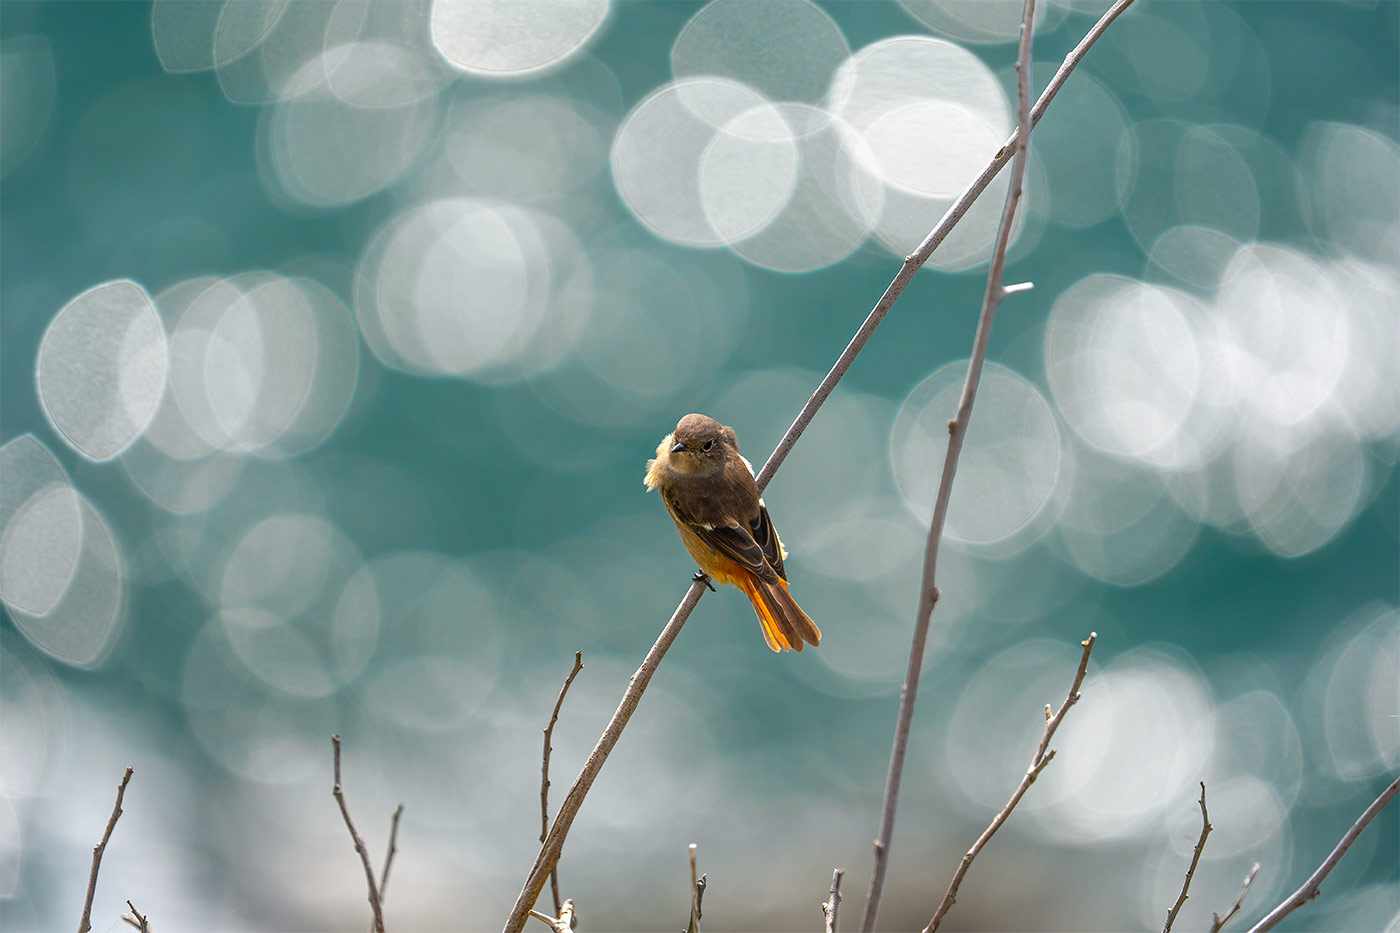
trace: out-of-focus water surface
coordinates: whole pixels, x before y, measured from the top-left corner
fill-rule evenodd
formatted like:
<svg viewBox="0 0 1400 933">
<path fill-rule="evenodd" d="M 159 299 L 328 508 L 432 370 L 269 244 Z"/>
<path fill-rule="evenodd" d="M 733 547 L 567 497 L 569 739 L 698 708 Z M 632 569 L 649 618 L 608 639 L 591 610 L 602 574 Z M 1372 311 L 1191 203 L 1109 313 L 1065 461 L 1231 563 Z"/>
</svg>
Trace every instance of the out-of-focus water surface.
<svg viewBox="0 0 1400 933">
<path fill-rule="evenodd" d="M 641 486 L 642 463 L 682 413 L 703 410 L 736 428 L 748 458 L 761 463 L 909 252 L 1012 130 L 1016 1 L 633 3 L 516 0 L 31 3 L 0 3 L 0 419 L 0 922 L 10 931 L 71 928 L 123 766 L 137 769 L 102 867 L 93 926 L 117 930 L 128 897 L 162 930 L 342 930 L 367 923 L 363 877 L 331 796 L 330 733 L 342 734 L 347 799 L 378 863 L 394 805 L 405 804 L 385 917 L 398 930 L 496 929 L 537 852 L 541 731 L 577 649 L 585 661 L 553 734 L 556 805 L 694 570 L 658 500 Z M 882 924 L 900 930 L 927 920 L 962 853 L 1015 785 L 1092 629 L 1100 635 L 1083 696 L 1056 740 L 1059 754 L 969 875 L 950 923 L 977 929 L 1118 930 L 1159 925 L 1191 858 L 1204 779 L 1214 828 L 1177 928 L 1200 929 L 1229 907 L 1251 862 L 1263 865 L 1241 919 L 1252 922 L 1299 883 L 1400 765 L 1397 458 L 1400 454 L 1400 6 L 1392 2 L 1139 2 L 1094 47 L 1034 133 L 1024 213 L 1006 276 L 1036 285 L 1002 305 L 952 505 Z M 925 530 L 1006 184 L 998 181 L 921 272 L 766 491 L 798 598 L 826 635 L 820 649 L 775 657 L 738 592 L 704 597 L 574 824 L 559 872 L 586 930 L 678 929 L 688 914 L 687 843 L 698 843 L 707 930 L 817 930 L 832 867 L 845 867 L 846 926 L 857 922 L 914 612 Z M 1393 808 L 1365 834 L 1291 929 L 1376 930 L 1400 924 L 1400 837 Z M 1046 0 L 1035 40 L 1038 87 L 1107 5 L 1100 0 Z"/>
</svg>

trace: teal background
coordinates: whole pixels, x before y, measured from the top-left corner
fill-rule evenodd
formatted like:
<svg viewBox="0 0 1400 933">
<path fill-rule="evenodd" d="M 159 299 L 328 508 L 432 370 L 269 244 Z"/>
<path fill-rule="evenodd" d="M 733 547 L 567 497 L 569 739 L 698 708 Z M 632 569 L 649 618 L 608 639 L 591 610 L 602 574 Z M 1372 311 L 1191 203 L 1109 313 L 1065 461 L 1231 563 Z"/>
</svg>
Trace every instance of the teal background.
<svg viewBox="0 0 1400 933">
<path fill-rule="evenodd" d="M 123 596 L 94 657 L 79 662 L 43 649 L 8 610 L 2 628 L 0 926 L 43 931 L 72 923 L 120 768 L 137 767 L 98 885 L 93 927 L 113 930 L 129 896 L 158 929 L 331 930 L 365 922 L 362 879 L 330 795 L 330 733 L 344 736 L 346 796 L 378 862 L 394 804 L 406 805 L 385 917 L 392 929 L 489 929 L 501 923 L 537 851 L 539 736 L 576 649 L 585 661 L 555 730 L 552 803 L 557 803 L 694 571 L 658 501 L 641 487 L 642 464 L 681 414 L 702 410 L 735 427 L 748 457 L 760 465 L 898 268 L 900 256 L 870 239 L 843 260 L 799 275 L 769 271 L 726 249 L 688 248 L 653 235 L 620 198 L 606 162 L 613 132 L 643 98 L 673 78 L 670 47 L 702 4 L 620 2 L 581 52 L 544 76 L 495 81 L 443 69 L 426 144 L 402 174 L 364 198 L 326 208 L 296 202 L 259 161 L 270 107 L 230 102 L 213 71 L 167 73 L 155 51 L 148 3 L 0 3 L 0 41 L 42 37 L 52 58 L 52 105 L 41 119 L 19 122 L 17 84 L 0 85 L 6 133 L 32 132 L 33 145 L 0 180 L 0 442 L 36 438 L 112 532 Z M 1082 637 L 1097 630 L 1094 676 L 1179 685 L 1190 704 L 1124 725 L 1092 676 L 1044 780 L 972 871 L 949 923 L 965 929 L 1130 929 L 1156 923 L 1173 900 L 1197 833 L 1196 780 L 1206 779 L 1215 827 L 1180 928 L 1201 926 L 1228 907 L 1251 861 L 1264 864 L 1238 929 L 1292 891 L 1400 766 L 1398 442 L 1394 426 L 1355 437 L 1364 471 L 1356 506 L 1318 546 L 1294 557 L 1274 552 L 1247 522 L 1193 524 L 1190 545 L 1145 583 L 1115 586 L 1077 564 L 1051 515 L 1013 546 L 950 545 L 905 779 L 881 928 L 908 929 L 930 916 L 952 871 L 1032 753 L 1041 705 L 1062 700 Z M 539 373 L 434 375 L 394 368 L 360 339 L 353 396 L 325 439 L 292 454 L 250 452 L 233 492 L 210 509 L 179 515 L 150 500 L 116 462 L 83 457 L 46 416 L 35 377 L 40 341 L 61 308 L 97 283 L 130 278 L 154 296 L 187 279 L 268 270 L 315 279 L 356 311 L 356 264 L 388 220 L 436 195 L 448 107 L 544 92 L 587 116 L 603 146 L 596 170 L 530 206 L 566 218 L 604 280 L 610 248 L 645 252 L 690 292 L 640 283 L 638 307 L 706 335 L 704 359 L 629 409 L 571 356 Z M 903 506 L 890 451 L 897 410 L 926 377 L 969 352 L 986 264 L 920 272 L 766 493 L 774 519 L 790 550 L 793 592 L 826 633 L 818 651 L 771 655 L 740 595 L 724 589 L 701 600 L 576 823 L 561 865 L 562 890 L 579 904 L 580 929 L 654 929 L 686 922 L 686 844 L 698 843 L 708 929 L 817 929 L 832 867 L 846 867 L 844 925 L 853 926 L 865 888 L 918 581 L 920 521 Z M 1302 169 L 1309 129 L 1323 121 L 1362 127 L 1398 150 L 1397 3 L 1237 2 L 1203 15 L 1189 0 L 1140 0 L 1090 53 L 1081 70 L 1113 92 L 1131 124 L 1161 118 L 1256 131 L 1298 172 L 1258 168 L 1259 222 L 1253 239 L 1324 261 L 1358 258 L 1390 273 L 1376 304 L 1382 339 L 1366 349 L 1395 394 L 1395 204 L 1400 161 L 1374 163 L 1374 210 L 1391 218 L 1364 256 L 1322 219 Z M 225 638 L 218 582 L 243 534 L 272 515 L 308 515 L 339 531 L 331 569 L 293 621 L 326 666 L 363 651 L 327 689 L 281 689 L 247 668 Z M 1123 205 L 1089 226 L 1066 225 L 1034 198 L 1025 238 L 1006 275 L 1036 286 L 1003 305 L 988 354 L 1055 403 L 1042 348 L 1054 303 L 1085 276 L 1107 272 L 1210 300 L 1216 290 L 1162 270 L 1135 239 Z M 1378 820 L 1289 929 L 1382 929 L 1400 922 L 1400 840 L 1394 807 Z M 1133 756 L 1197 741 L 1192 730 L 1240 696 L 1278 715 L 1217 730 L 1186 763 L 1118 820 L 1086 815 L 1095 767 L 1131 783 Z M 1249 43 L 1204 47 L 1212 79 L 1198 92 L 1164 99 L 1133 50 L 1198 18 Z M 822 499 L 824 478 L 858 485 L 899 556 L 877 574 L 842 573 L 837 512 L 853 503 Z M 894 34 L 938 35 L 896 3 L 822 3 L 853 51 Z M 367 562 L 378 567 L 377 632 L 345 634 L 336 615 L 345 584 Z M 1095 4 L 1080 4 L 1035 39 L 1038 83 L 1089 28 Z M 1006 84 L 1013 44 L 965 44 Z M 979 734 L 994 765 L 948 752 Z M 1098 765 L 1094 750 L 1106 734 L 1127 737 Z M 1068 88 L 1041 127 L 1074 113 Z M 599 286 L 589 300 L 602 308 L 624 300 Z M 1279 808 L 1250 809 L 1267 789 Z"/>
</svg>

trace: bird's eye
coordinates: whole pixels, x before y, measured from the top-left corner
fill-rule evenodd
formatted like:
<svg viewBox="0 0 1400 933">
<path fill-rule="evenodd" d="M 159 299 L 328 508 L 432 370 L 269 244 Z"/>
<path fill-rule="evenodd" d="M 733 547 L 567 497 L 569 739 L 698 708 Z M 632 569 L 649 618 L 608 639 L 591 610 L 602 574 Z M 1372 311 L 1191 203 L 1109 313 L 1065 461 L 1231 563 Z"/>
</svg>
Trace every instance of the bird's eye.
<svg viewBox="0 0 1400 933">
<path fill-rule="evenodd" d="M 713 448 L 715 443 L 713 439 L 706 441 L 702 446 L 702 451 L 708 452 Z"/>
</svg>

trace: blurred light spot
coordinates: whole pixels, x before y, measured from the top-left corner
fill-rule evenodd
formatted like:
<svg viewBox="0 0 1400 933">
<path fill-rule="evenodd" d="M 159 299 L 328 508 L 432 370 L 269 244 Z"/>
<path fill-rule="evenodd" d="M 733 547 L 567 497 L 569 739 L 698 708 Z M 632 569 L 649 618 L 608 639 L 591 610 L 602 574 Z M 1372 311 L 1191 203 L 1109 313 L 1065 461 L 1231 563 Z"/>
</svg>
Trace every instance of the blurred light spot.
<svg viewBox="0 0 1400 933">
<path fill-rule="evenodd" d="M 1151 247 L 1149 259 L 1152 266 L 1197 287 L 1212 287 L 1223 278 L 1227 264 L 1242 245 L 1226 233 L 1211 228 L 1191 225 L 1182 225 L 1168 229 L 1158 237 Z"/>
<path fill-rule="evenodd" d="M 1341 892 L 1337 898 L 1319 907 L 1325 914 L 1325 919 L 1319 922 L 1319 929 L 1363 933 L 1374 930 L 1381 930 L 1390 933 L 1400 932 L 1400 895 L 1393 881 L 1382 880 L 1378 883 L 1358 884 L 1353 890 Z"/>
<path fill-rule="evenodd" d="M 1211 698 L 1199 675 L 1176 656 L 1152 649 L 1141 649 L 1118 657 L 1099 673 L 1089 676 L 1081 690 L 1082 698 L 1056 735 L 1060 753 L 1054 765 L 1041 774 L 1035 795 L 1027 801 L 1038 821 L 1051 835 L 1066 841 L 1138 837 L 1156 827 L 1162 815 L 1198 794 L 1197 779 L 1214 743 L 1208 729 L 1197 728 L 1211 713 Z M 1052 707 L 1062 701 L 1051 696 Z"/>
<path fill-rule="evenodd" d="M 1400 441 L 1400 380 L 1394 378 L 1394 348 L 1400 345 L 1400 316 L 1394 312 L 1400 305 L 1400 278 L 1393 267 L 1345 261 L 1331 265 L 1326 271 L 1329 282 L 1347 316 L 1349 335 L 1349 355 L 1332 396 L 1333 401 L 1341 408 L 1350 427 L 1364 439 Z"/>
<path fill-rule="evenodd" d="M 567 347 L 568 322 L 552 321 L 547 333 L 539 333 L 546 315 L 567 313 L 563 304 L 551 297 L 570 273 L 583 290 L 582 300 L 591 302 L 590 273 L 581 245 L 568 227 L 549 215 L 506 204 L 465 198 L 449 198 L 423 204 L 398 217 L 383 228 L 362 257 L 357 272 L 355 307 L 360 328 L 372 350 L 387 365 L 417 373 L 496 379 L 519 372 L 523 356 L 528 369 L 546 369 L 555 364 Z"/>
<path fill-rule="evenodd" d="M 260 165 L 265 183 L 274 180 L 291 199 L 313 207 L 335 207 L 363 199 L 393 182 L 411 165 L 430 138 L 436 121 L 438 81 L 429 69 L 411 50 L 385 42 L 359 42 L 327 49 L 310 59 L 288 79 L 276 104 L 264 114 L 259 133 L 267 159 Z"/>
<path fill-rule="evenodd" d="M 772 100 L 816 103 L 836 67 L 846 59 L 850 52 L 839 26 L 811 0 L 770 0 L 761 4 L 741 0 L 714 0 L 690 18 L 674 43 L 670 54 L 675 78 L 721 77 L 745 84 Z"/>
<path fill-rule="evenodd" d="M 1199 2 L 1171 3 L 1172 10 L 1155 9 L 1127 24 L 1119 38 L 1124 56 L 1138 80 L 1141 91 L 1163 106 L 1192 98 L 1203 93 L 1210 73 L 1210 30 Z"/>
<path fill-rule="evenodd" d="M 900 0 L 900 5 L 936 33 L 959 41 L 982 43 L 1011 42 L 1017 40 L 1024 17 L 1024 4 L 1019 0 Z M 1052 0 L 1036 6 L 1033 29 L 1037 35 L 1053 31 L 1066 15 L 1069 5 L 1061 0 Z"/>
<path fill-rule="evenodd" d="M 1251 409 L 1269 422 L 1282 426 L 1298 425 L 1324 405 L 1331 397 L 1350 356 L 1350 336 L 1347 317 L 1322 271 L 1303 254 L 1283 248 L 1256 244 L 1242 248 L 1231 260 L 1214 303 L 1236 351 L 1231 374 Z"/>
<path fill-rule="evenodd" d="M 136 454 L 131 465 L 137 476 L 148 476 L 147 484 L 168 489 L 161 499 L 175 511 L 194 511 L 216 502 L 206 494 L 237 474 L 228 464 L 200 465 L 213 451 L 247 452 L 270 458 L 300 453 L 318 445 L 341 421 L 353 394 L 358 372 L 358 338 L 348 309 L 335 295 L 318 283 L 257 271 L 222 280 L 209 278 L 192 280 L 167 290 L 158 298 L 163 315 L 172 323 L 170 388 L 154 418 L 148 437 L 156 449 Z M 174 470 L 173 487 L 160 478 L 160 454 L 172 460 L 197 462 Z M 185 477 L 198 473 L 214 485 L 184 490 Z"/>
<path fill-rule="evenodd" d="M 996 77 L 978 57 L 954 44 L 927 37 L 907 36 L 883 40 L 859 50 L 836 72 L 827 95 L 827 106 L 867 139 L 873 160 L 870 168 L 891 186 L 923 196 L 956 196 L 984 167 L 1010 132 L 1008 105 Z"/>
<path fill-rule="evenodd" d="M 865 141 L 840 119 L 818 109 L 797 104 L 777 104 L 774 109 L 794 132 L 797 160 L 793 187 L 779 213 L 762 228 L 729 245 L 734 251 L 751 263 L 780 272 L 806 273 L 842 260 L 862 244 L 880 216 L 884 197 L 884 186 L 867 170 L 873 158 Z M 709 168 L 710 154 L 706 154 L 705 169 Z"/>
<path fill-rule="evenodd" d="M 1238 150 L 1212 128 L 1169 120 L 1152 120 L 1136 124 L 1124 139 L 1119 154 L 1117 184 L 1127 225 L 1145 252 L 1150 251 L 1158 239 L 1174 226 L 1186 224 L 1217 230 L 1241 243 L 1251 240 L 1259 233 L 1260 197 L 1250 166 Z"/>
<path fill-rule="evenodd" d="M 196 637 L 184 661 L 179 694 L 192 735 L 208 755 L 232 774 L 260 784 L 285 785 L 302 781 L 325 770 L 325 737 L 338 729 L 339 718 L 328 700 L 293 698 L 268 693 L 265 684 L 252 678 L 224 639 L 224 628 L 216 622 L 209 622 Z"/>
<path fill-rule="evenodd" d="M 1192 323 L 1202 315 L 1198 305 L 1182 293 L 1113 276 L 1094 275 L 1080 281 L 1056 300 L 1045 336 L 1045 355 L 1048 378 L 1058 406 L 1072 428 L 1089 444 L 1113 455 L 1142 457 L 1175 441 L 1196 401 L 1202 368 Z"/>
<path fill-rule="evenodd" d="M 167 72 L 187 72 L 204 70 L 231 63 L 255 48 L 276 24 L 288 6 L 287 0 L 238 0 L 234 2 L 212 2 L 208 0 L 155 0 L 152 10 L 152 31 L 157 55 Z"/>
<path fill-rule="evenodd" d="M 1043 166 L 1048 188 L 1050 216 L 1055 223 L 1075 228 L 1090 226 L 1117 214 L 1122 207 L 1118 192 L 1112 183 L 1116 162 L 1125 146 L 1130 157 L 1132 144 L 1127 115 L 1121 102 L 1106 85 L 1088 73 L 1077 73 L 1056 96 L 1055 116 L 1037 125 L 1030 157 Z M 1058 66 L 1057 62 L 1036 62 L 1033 71 L 1038 84 L 1047 82 Z"/>
<path fill-rule="evenodd" d="M 446 137 L 447 156 L 463 182 L 474 192 L 523 204 L 540 201 L 583 186 L 602 169 L 606 156 L 600 126 L 604 118 L 585 105 L 558 96 L 540 94 L 492 98 L 467 97 L 451 109 Z"/>
<path fill-rule="evenodd" d="M 1400 146 L 1393 140 L 1360 126 L 1334 123 L 1312 123 L 1303 139 L 1303 158 L 1315 223 L 1340 251 L 1391 267 L 1400 251 Z"/>
<path fill-rule="evenodd" d="M 0 41 L 0 86 L 4 86 L 4 94 L 0 98 L 0 177 L 7 175 L 21 165 L 39 146 L 46 135 L 57 89 L 53 56 L 48 40 L 41 35 L 20 35 Z"/>
<path fill-rule="evenodd" d="M 849 511 L 834 517 L 825 527 L 806 537 L 803 543 L 802 562 L 823 574 L 843 580 L 866 581 L 885 575 L 908 554 L 922 552 L 928 531 L 916 521 L 900 500 L 893 497 L 879 497 L 854 503 Z"/>
<path fill-rule="evenodd" d="M 219 499 L 202 510 L 183 514 L 169 525 L 173 533 L 160 539 L 171 566 L 212 605 L 220 605 L 225 566 L 234 549 L 250 528 L 265 518 L 285 514 L 316 516 L 325 513 L 324 494 L 316 482 L 296 460 L 261 460 L 244 458 L 244 464 L 230 490 L 219 489 Z"/>
<path fill-rule="evenodd" d="M 1235 451 L 1234 466 L 1238 498 L 1251 525 L 1263 543 L 1280 556 L 1295 557 L 1316 550 L 1337 535 L 1355 516 L 1362 505 L 1368 477 L 1365 455 L 1357 439 L 1347 431 L 1291 432 L 1264 429 L 1253 432 Z"/>
<path fill-rule="evenodd" d="M 84 498 L 67 486 L 50 485 L 21 505 L 5 525 L 0 544 L 0 593 L 17 628 L 35 645 L 56 659 L 77 667 L 95 667 L 103 660 L 122 622 L 124 578 L 121 556 L 105 521 Z"/>
<path fill-rule="evenodd" d="M 610 158 L 615 185 L 628 208 L 657 236 L 686 246 L 711 247 L 754 234 L 775 217 L 788 200 L 796 184 L 797 152 L 792 130 L 781 115 L 762 95 L 744 85 L 716 78 L 678 80 L 649 95 L 629 113 L 615 135 Z"/>
<path fill-rule="evenodd" d="M 755 234 L 767 226 L 788 203 L 796 185 L 799 150 L 791 128 L 776 107 L 764 106 L 745 111 L 726 124 L 704 150 L 699 163 L 699 188 L 702 208 L 710 225 L 723 242 L 735 243 Z"/>
<path fill-rule="evenodd" d="M 502 664 L 502 637 L 498 601 L 487 583 L 467 565 L 426 551 L 388 555 L 371 562 L 353 582 L 354 602 L 343 600 L 336 615 L 345 620 L 364 611 L 359 604 L 365 596 L 376 597 L 382 631 L 393 634 L 381 646 L 382 659 L 365 687 L 364 704 L 378 718 L 409 728 L 431 732 L 462 728 L 493 690 Z"/>
<path fill-rule="evenodd" d="M 0 795 L 11 798 L 43 796 L 50 793 L 56 775 L 64 763 L 69 750 L 70 712 L 64 687 L 52 676 L 36 654 L 23 647 L 23 642 L 11 639 L 0 650 L 0 718 L 4 723 L 6 754 L 0 758 Z"/>
<path fill-rule="evenodd" d="M 83 530 L 79 497 L 70 485 L 53 484 L 36 493 L 7 519 L 0 548 L 0 592 L 11 607 L 38 615 L 48 613 L 64 594 L 76 571 L 82 545 Z"/>
<path fill-rule="evenodd" d="M 17 889 L 23 857 L 24 843 L 20 821 L 9 795 L 0 790 L 0 897 L 8 898 L 13 897 Z"/>
<path fill-rule="evenodd" d="M 1187 553 L 1199 530 L 1197 522 L 1187 517 L 1164 492 L 1162 480 L 1156 473 L 1096 453 L 1087 448 L 1075 447 L 1073 456 L 1067 458 L 1055 536 L 1068 560 L 1089 576 L 1120 586 L 1135 586 L 1157 578 L 1174 566 Z"/>
<path fill-rule="evenodd" d="M 1301 786 L 1303 753 L 1301 741 L 1292 717 L 1280 699 L 1272 692 L 1256 690 L 1237 697 L 1219 706 L 1207 728 L 1211 729 L 1216 744 L 1205 777 L 1213 800 L 1217 798 L 1215 788 L 1226 781 L 1242 777 L 1251 777 L 1267 783 L 1272 794 L 1287 803 L 1294 800 Z M 1250 842 L 1250 837 L 1235 835 L 1233 852 Z M 1261 840 L 1268 832 L 1263 832 L 1252 838 Z"/>
<path fill-rule="evenodd" d="M 1392 608 L 1367 610 L 1360 625 L 1343 627 L 1347 641 L 1327 653 L 1318 661 L 1314 675 L 1323 681 L 1321 712 L 1331 771 L 1344 780 L 1357 781 L 1393 771 L 1400 762 L 1400 647 L 1400 614 Z"/>
<path fill-rule="evenodd" d="M 45 332 L 36 361 L 36 380 L 45 415 L 57 431 L 75 450 L 92 460 L 103 461 L 115 457 L 141 434 L 153 417 L 165 386 L 167 371 L 166 335 L 151 299 L 141 287 L 126 279 L 99 285 L 77 296 L 60 310 Z"/>
<path fill-rule="evenodd" d="M 966 436 L 948 510 L 946 536 L 969 545 L 999 545 L 1002 550 L 1018 550 L 1045 528 L 1034 522 L 1049 502 L 1059 474 L 1061 456 L 1059 431 L 1049 406 L 1038 390 L 1021 376 L 997 363 L 985 365 L 978 391 L 978 403 Z M 965 361 L 946 365 L 918 385 L 902 403 L 890 437 L 895 476 L 907 507 L 923 522 L 931 516 L 947 445 L 949 420 L 955 415 L 967 367 Z"/>
<path fill-rule="evenodd" d="M 219 601 L 225 636 L 235 654 L 257 678 L 288 695 L 310 697 L 326 696 L 358 674 L 374 649 L 377 633 L 377 617 L 371 614 L 345 615 L 331 611 L 361 562 L 352 544 L 332 525 L 313 516 L 282 514 L 261 520 L 241 537 L 224 566 Z"/>
<path fill-rule="evenodd" d="M 560 65 L 581 50 L 601 27 L 609 11 L 609 0 L 432 0 L 431 31 L 433 45 L 449 64 L 464 71 L 500 77 L 526 76 Z"/>
</svg>

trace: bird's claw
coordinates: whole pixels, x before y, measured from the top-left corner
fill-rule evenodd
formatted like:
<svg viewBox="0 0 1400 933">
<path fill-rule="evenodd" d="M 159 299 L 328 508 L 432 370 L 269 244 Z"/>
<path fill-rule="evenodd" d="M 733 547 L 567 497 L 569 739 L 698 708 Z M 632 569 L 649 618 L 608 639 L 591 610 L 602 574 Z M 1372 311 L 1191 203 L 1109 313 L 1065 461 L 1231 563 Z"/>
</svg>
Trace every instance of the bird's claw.
<svg viewBox="0 0 1400 933">
<path fill-rule="evenodd" d="M 693 582 L 704 583 L 707 588 L 712 592 L 717 592 L 714 587 L 709 576 L 703 571 L 697 570 L 692 577 Z"/>
</svg>

